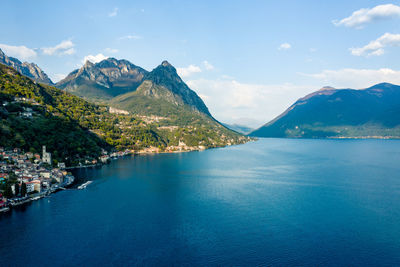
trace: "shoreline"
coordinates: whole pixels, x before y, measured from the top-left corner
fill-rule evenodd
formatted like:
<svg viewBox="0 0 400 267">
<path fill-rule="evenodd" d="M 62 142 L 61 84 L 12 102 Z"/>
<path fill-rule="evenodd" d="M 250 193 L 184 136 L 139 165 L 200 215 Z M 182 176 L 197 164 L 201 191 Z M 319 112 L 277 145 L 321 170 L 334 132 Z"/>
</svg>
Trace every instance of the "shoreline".
<svg viewBox="0 0 400 267">
<path fill-rule="evenodd" d="M 329 137 L 258 137 L 256 138 L 271 139 L 295 139 L 314 140 L 362 140 L 400 140 L 400 137 L 396 137 L 392 136 L 388 137 L 382 136 L 364 136 L 356 137 L 336 136 L 333 136 Z"/>
<path fill-rule="evenodd" d="M 242 145 L 253 141 L 257 141 L 257 138 L 251 137 L 244 143 L 231 144 L 229 145 L 212 147 L 200 149 L 199 148 L 195 149 L 176 150 L 162 151 L 156 151 L 156 149 L 148 148 L 136 151 L 130 151 L 125 154 L 121 156 L 114 157 L 110 157 L 109 160 L 116 160 L 127 156 L 142 155 L 168 154 L 196 152 L 204 151 L 212 149 L 229 147 L 233 146 Z M 68 167 L 64 168 L 67 170 L 71 170 L 87 168 L 100 167 L 109 163 L 110 162 L 103 162 L 105 163 L 99 162 L 101 163 L 94 164 L 75 166 Z"/>
<path fill-rule="evenodd" d="M 51 195 L 52 194 L 58 192 L 62 190 L 65 190 L 73 184 L 76 178 L 72 175 L 66 175 L 67 181 L 56 185 L 51 187 L 45 191 L 28 196 L 15 199 L 11 199 L 8 204 L 4 207 L 0 209 L 0 214 L 9 212 L 15 207 L 22 206 L 29 203 Z"/>
<path fill-rule="evenodd" d="M 94 164 L 66 167 L 65 170 L 75 170 L 87 168 L 100 167 L 104 165 L 108 164 L 113 160 L 117 160 L 123 158 L 127 156 L 144 155 L 167 154 L 183 153 L 209 150 L 210 149 L 221 148 L 245 144 L 252 141 L 254 141 L 257 139 L 249 138 L 246 142 L 242 143 L 226 145 L 226 146 L 211 147 L 202 149 L 191 149 L 168 151 L 156 151 L 151 149 L 145 149 L 137 151 L 123 152 L 126 153 L 120 156 L 111 157 L 105 162 Z M 17 199 L 13 199 L 4 207 L 0 209 L 0 214 L 9 212 L 15 207 L 22 206 L 31 202 L 48 196 L 61 190 L 65 190 L 73 184 L 77 179 L 72 175 L 67 175 L 66 178 L 69 179 L 65 182 L 56 185 L 43 192 Z"/>
</svg>

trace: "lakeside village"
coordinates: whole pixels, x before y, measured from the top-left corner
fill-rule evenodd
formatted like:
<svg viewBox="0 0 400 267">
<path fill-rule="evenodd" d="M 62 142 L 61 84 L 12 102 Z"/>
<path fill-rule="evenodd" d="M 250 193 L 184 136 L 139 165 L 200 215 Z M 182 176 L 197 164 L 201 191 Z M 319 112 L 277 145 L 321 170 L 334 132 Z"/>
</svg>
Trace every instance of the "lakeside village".
<svg viewBox="0 0 400 267">
<path fill-rule="evenodd" d="M 49 195 L 59 190 L 63 190 L 69 186 L 74 182 L 75 178 L 67 169 L 65 163 L 59 162 L 56 167 L 52 167 L 52 162 L 51 153 L 46 151 L 46 146 L 43 146 L 42 155 L 30 152 L 25 153 L 18 148 L 11 150 L 6 150 L 0 146 L 0 213 L 8 211 L 12 208 Z M 85 162 L 86 165 L 80 164 L 80 167 L 94 166 L 107 163 L 111 158 L 115 158 L 127 155 L 129 152 L 115 152 L 109 155 L 105 150 L 98 160 L 94 159 L 90 161 Z"/>
</svg>

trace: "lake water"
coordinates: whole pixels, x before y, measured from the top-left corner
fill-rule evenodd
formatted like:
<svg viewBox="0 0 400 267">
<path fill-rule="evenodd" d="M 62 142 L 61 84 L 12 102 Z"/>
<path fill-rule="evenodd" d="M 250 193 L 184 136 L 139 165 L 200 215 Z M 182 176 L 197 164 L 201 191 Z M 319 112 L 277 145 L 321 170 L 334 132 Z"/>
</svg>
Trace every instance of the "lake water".
<svg viewBox="0 0 400 267">
<path fill-rule="evenodd" d="M 21 266 L 64 265 L 68 266 L 149 265 L 247 266 L 262 265 L 291 266 L 387 266 L 400 265 L 400 141 L 390 140 L 312 140 L 265 139 L 243 145 L 199 152 L 138 156 L 121 159 L 101 168 L 79 171 L 78 176 L 95 181 L 85 190 L 73 190 L 63 191 L 7 214 L 0 215 L 0 266 Z"/>
</svg>

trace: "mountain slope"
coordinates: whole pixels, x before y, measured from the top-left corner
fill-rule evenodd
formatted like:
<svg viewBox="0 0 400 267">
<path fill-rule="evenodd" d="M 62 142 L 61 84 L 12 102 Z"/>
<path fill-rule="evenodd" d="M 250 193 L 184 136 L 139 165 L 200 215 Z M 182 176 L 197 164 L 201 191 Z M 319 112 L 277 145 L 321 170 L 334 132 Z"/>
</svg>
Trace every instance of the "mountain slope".
<svg viewBox="0 0 400 267">
<path fill-rule="evenodd" d="M 79 69 L 72 71 L 67 77 L 56 84 L 56 87 L 84 98 L 91 101 L 101 101 L 108 100 L 118 95 L 135 90 L 141 83 L 147 71 L 125 60 L 118 60 L 113 58 L 109 58 L 95 64 L 88 61 Z"/>
<path fill-rule="evenodd" d="M 215 147 L 244 142 L 248 139 L 228 129 L 215 120 L 200 97 L 186 85 L 178 75 L 175 68 L 165 61 L 149 73 L 127 61 L 110 58 L 95 64 L 88 62 L 80 69 L 74 71 L 57 84 L 58 87 L 93 102 L 97 101 L 111 106 L 121 114 L 126 114 L 144 122 L 146 125 L 150 125 L 164 143 L 158 147 L 162 150 L 181 150 L 182 148 L 190 150 L 211 147 Z"/>
<path fill-rule="evenodd" d="M 110 105 L 121 109 L 126 110 L 147 121 L 152 121 L 158 125 L 158 129 L 162 132 L 162 136 L 166 136 L 170 143 L 174 146 L 184 143 L 190 146 L 197 144 L 204 146 L 217 146 L 234 144 L 246 142 L 246 138 L 222 125 L 212 117 L 208 109 L 199 96 L 186 85 L 178 75 L 175 68 L 165 60 L 152 71 L 146 74 L 142 83 L 136 90 L 116 97 L 110 101 Z"/>
<path fill-rule="evenodd" d="M 298 100 L 282 114 L 270 122 L 249 134 L 252 136 L 265 137 L 307 137 L 311 138 L 324 137 L 400 137 L 400 86 L 387 83 L 382 83 L 363 90 L 345 89 L 323 88 Z"/>
<path fill-rule="evenodd" d="M 37 65 L 33 63 L 23 62 L 23 63 L 17 59 L 12 57 L 9 57 L 3 53 L 3 52 L 0 48 L 0 63 L 14 68 L 16 70 L 22 74 L 38 82 L 47 84 L 52 85 L 53 83 L 47 75 L 47 74 L 42 71 Z"/>
<path fill-rule="evenodd" d="M 211 115 L 207 107 L 198 95 L 186 85 L 178 75 L 175 68 L 166 61 L 144 76 L 144 80 L 137 90 L 117 97 L 111 101 L 111 104 L 131 111 L 136 114 L 149 115 L 166 116 L 177 115 L 181 110 L 192 111 L 196 113 L 201 113 L 211 117 Z"/>
<path fill-rule="evenodd" d="M 130 150 L 134 152 L 138 152 L 150 150 L 154 152 L 195 150 L 245 142 L 245 138 L 220 126 L 213 120 L 205 126 L 201 123 L 194 122 L 190 127 L 161 126 L 159 120 L 149 120 L 103 105 L 92 104 L 74 95 L 56 88 L 35 82 L 19 73 L 11 67 L 0 64 L 0 146 L 10 148 L 19 147 L 27 151 L 39 152 L 42 145 L 46 145 L 54 154 L 54 159 L 64 161 L 71 164 L 97 157 L 102 149 Z M 195 121 L 202 122 L 203 118 L 196 117 Z"/>
</svg>

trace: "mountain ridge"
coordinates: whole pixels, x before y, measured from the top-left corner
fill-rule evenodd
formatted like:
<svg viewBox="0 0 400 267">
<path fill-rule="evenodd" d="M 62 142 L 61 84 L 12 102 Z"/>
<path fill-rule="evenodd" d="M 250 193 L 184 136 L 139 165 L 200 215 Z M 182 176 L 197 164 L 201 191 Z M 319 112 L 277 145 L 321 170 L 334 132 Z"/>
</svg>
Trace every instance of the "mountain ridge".
<svg viewBox="0 0 400 267">
<path fill-rule="evenodd" d="M 34 63 L 22 62 L 16 58 L 12 57 L 8 57 L 0 48 L 0 63 L 12 67 L 22 74 L 30 78 L 31 78 L 37 82 L 52 85 L 54 84 L 44 71 L 37 65 Z"/>
<path fill-rule="evenodd" d="M 73 71 L 63 79 L 56 84 L 56 87 L 85 98 L 89 100 L 100 101 L 108 100 L 118 95 L 136 90 L 143 80 L 143 78 L 147 71 L 137 66 L 126 60 L 118 60 L 114 58 L 108 58 L 97 63 L 86 61 L 82 67 Z"/>
<path fill-rule="evenodd" d="M 33 80 L 21 74 L 11 67 L 0 63 L 0 146 L 8 148 L 21 148 L 29 151 L 38 152 L 43 144 L 53 151 L 58 151 L 54 155 L 54 159 L 60 160 L 71 163 L 89 158 L 95 158 L 99 156 L 102 148 L 115 149 L 120 151 L 127 150 L 140 153 L 145 152 L 167 152 L 199 150 L 247 142 L 247 138 L 225 128 L 204 114 L 182 113 L 180 115 L 189 116 L 190 120 L 180 127 L 171 124 L 169 118 L 142 117 L 128 112 L 113 109 L 108 106 L 91 103 L 77 96 L 54 87 L 34 82 Z"/>
<path fill-rule="evenodd" d="M 168 102 L 176 107 L 190 107 L 193 111 L 203 113 L 212 118 L 212 116 L 207 107 L 199 96 L 194 91 L 190 89 L 178 75 L 176 70 L 169 62 L 164 60 L 161 64 L 146 74 L 140 86 L 136 90 L 123 95 L 118 96 L 110 103 L 119 107 L 126 108 L 131 110 L 136 113 L 142 113 L 146 114 L 153 113 L 157 115 L 163 115 L 163 112 L 155 111 L 151 104 L 148 104 L 147 108 L 135 108 L 134 105 L 129 105 L 123 104 L 129 100 L 134 103 L 140 101 L 151 102 L 153 99 L 159 102 L 164 101 L 166 106 Z M 135 99 L 141 99 L 136 101 Z"/>
<path fill-rule="evenodd" d="M 281 114 L 269 122 L 252 132 L 250 135 L 260 137 L 293 137 L 300 138 L 305 137 L 309 138 L 346 137 L 390 136 L 395 137 L 400 136 L 400 118 L 397 112 L 400 111 L 400 86 L 388 83 L 380 83 L 364 89 L 341 89 L 327 88 L 313 92 L 299 99 Z"/>
</svg>

